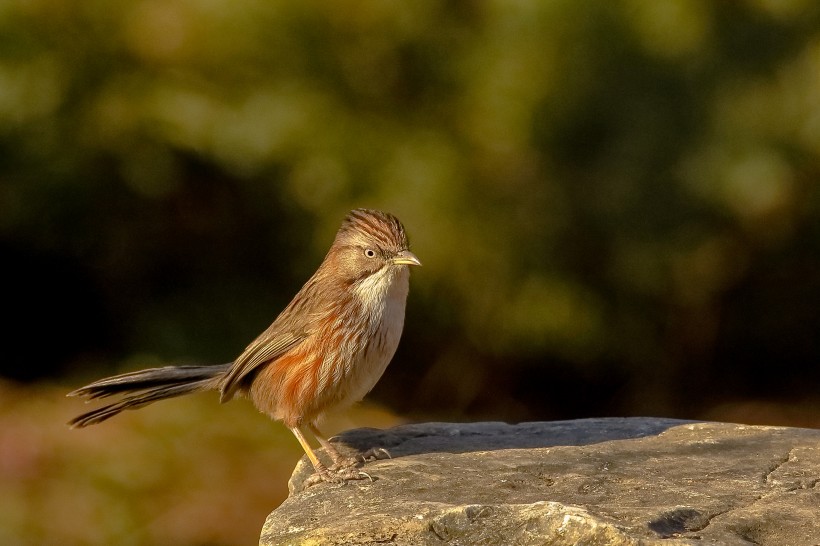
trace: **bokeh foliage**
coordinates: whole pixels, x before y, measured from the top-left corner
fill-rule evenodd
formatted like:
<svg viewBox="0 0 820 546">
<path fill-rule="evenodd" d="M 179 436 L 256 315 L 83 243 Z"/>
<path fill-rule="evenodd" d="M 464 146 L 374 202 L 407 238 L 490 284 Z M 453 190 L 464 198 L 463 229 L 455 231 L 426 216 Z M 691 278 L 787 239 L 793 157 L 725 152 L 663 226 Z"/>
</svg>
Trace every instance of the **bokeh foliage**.
<svg viewBox="0 0 820 546">
<path fill-rule="evenodd" d="M 417 274 L 397 380 L 382 389 L 398 406 L 463 413 L 510 407 L 509 416 L 644 411 L 678 414 L 699 409 L 688 388 L 708 397 L 796 386 L 786 367 L 796 367 L 816 384 L 818 348 L 818 172 L 820 168 L 820 8 L 811 1 L 389 2 L 149 1 L 55 2 L 7 1 L 0 12 L 0 236 L 14 282 L 7 286 L 8 312 L 17 318 L 6 374 L 33 377 L 145 353 L 210 361 L 228 360 L 273 317 L 319 260 L 345 210 L 362 205 L 387 208 L 403 218 L 426 265 Z M 552 374 L 580 387 L 590 381 L 595 403 L 575 391 L 573 407 L 538 400 L 566 390 Z M 30 344 L 40 344 L 41 358 L 31 359 Z M 526 403 L 515 410 L 518 390 Z"/>
<path fill-rule="evenodd" d="M 3 264 L 4 351 L 0 374 L 22 381 L 48 377 L 74 385 L 99 374 L 170 361 L 227 362 L 270 322 L 319 262 L 346 210 L 361 206 L 385 208 L 404 220 L 424 267 L 414 271 L 405 336 L 394 363 L 371 397 L 413 418 L 541 419 L 638 414 L 818 425 L 817 396 L 820 375 L 820 4 L 812 0 L 419 1 L 7 0 L 0 4 L 0 254 Z M 40 483 L 10 479 L 43 418 L 65 413 L 29 402 L 52 389 L 14 391 L 5 385 L 5 420 L 29 411 L 31 426 L 3 427 L 4 488 L 26 499 L 34 520 L 69 500 Z M 136 535 L 153 491 L 116 491 L 140 501 L 111 517 L 111 489 L 103 483 L 96 515 L 80 521 L 100 536 L 61 536 L 68 542 L 150 542 L 163 533 Z M 181 400 L 170 415 L 149 412 L 118 425 L 137 434 L 117 441 L 173 443 L 175 418 L 196 425 L 219 417 Z M 78 454 L 42 466 L 45 479 L 105 480 L 105 439 L 96 458 L 60 434 L 59 452 Z M 239 542 L 229 531 L 199 529 L 175 543 Z M 136 459 L 119 469 L 169 468 L 182 451 L 146 464 L 147 450 L 136 446 Z M 164 474 L 166 496 L 188 487 Z M 24 538 L 30 519 L 9 522 Z M 212 469 L 225 467 L 225 456 L 209 454 Z M 172 422 L 156 427 L 142 424 L 166 416 Z M 228 472 L 214 483 L 230 484 L 237 478 Z"/>
<path fill-rule="evenodd" d="M 0 11 L 0 240 L 13 282 L 7 285 L 8 313 L 16 318 L 5 374 L 25 378 L 105 366 L 141 354 L 209 361 L 228 360 L 271 320 L 318 262 L 345 210 L 357 206 L 383 207 L 402 217 L 426 266 L 415 274 L 407 334 L 393 371 L 376 393 L 399 409 L 516 418 L 640 412 L 691 415 L 724 397 L 816 391 L 820 287 L 817 177 L 820 164 L 820 6 L 810 1 L 381 2 L 159 1 L 56 2 L 11 0 Z M 32 343 L 43 353 L 31 359 Z"/>
</svg>

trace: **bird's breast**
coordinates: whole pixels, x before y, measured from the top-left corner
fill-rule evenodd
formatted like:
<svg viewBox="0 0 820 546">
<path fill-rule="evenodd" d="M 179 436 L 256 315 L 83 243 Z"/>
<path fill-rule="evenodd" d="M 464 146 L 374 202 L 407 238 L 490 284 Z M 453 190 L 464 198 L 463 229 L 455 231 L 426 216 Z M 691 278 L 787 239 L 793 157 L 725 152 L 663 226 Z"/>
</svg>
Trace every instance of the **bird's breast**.
<svg viewBox="0 0 820 546">
<path fill-rule="evenodd" d="M 384 372 L 396 351 L 403 330 L 406 302 L 409 285 L 409 272 L 405 266 L 395 270 L 386 269 L 384 273 L 376 273 L 354 288 L 354 297 L 358 297 L 362 305 L 364 320 L 367 324 L 367 333 L 357 353 L 348 364 L 344 378 L 338 390 L 338 405 L 343 406 L 358 402 L 373 388 Z"/>
</svg>

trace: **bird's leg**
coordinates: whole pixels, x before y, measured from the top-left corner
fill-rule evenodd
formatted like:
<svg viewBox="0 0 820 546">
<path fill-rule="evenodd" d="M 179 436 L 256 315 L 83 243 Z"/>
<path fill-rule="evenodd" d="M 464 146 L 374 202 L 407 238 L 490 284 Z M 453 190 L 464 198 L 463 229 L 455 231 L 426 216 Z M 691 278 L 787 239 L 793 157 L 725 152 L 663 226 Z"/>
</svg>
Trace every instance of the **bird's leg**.
<svg viewBox="0 0 820 546">
<path fill-rule="evenodd" d="M 325 450 L 330 456 L 334 463 L 333 468 L 356 467 L 368 461 L 386 458 L 392 458 L 389 452 L 383 448 L 372 448 L 353 457 L 345 457 L 339 453 L 337 449 L 327 440 L 323 436 L 316 426 L 312 422 L 309 426 L 311 431 Z"/>
<path fill-rule="evenodd" d="M 299 427 L 294 427 L 290 429 L 300 443 L 315 469 L 315 473 L 304 482 L 305 488 L 321 482 L 338 483 L 343 483 L 349 480 L 368 479 L 373 480 L 370 475 L 360 471 L 354 467 L 346 466 L 340 467 L 335 463 L 332 469 L 328 469 L 319 459 L 307 441 L 304 435 Z M 337 457 L 344 459 L 335 449 L 331 448 L 331 452 Z M 317 438 L 324 447 L 326 442 L 324 441 L 317 434 Z"/>
<path fill-rule="evenodd" d="M 345 457 L 341 454 L 338 451 L 329 441 L 325 439 L 315 426 L 310 425 L 310 429 L 318 441 L 331 458 L 336 467 L 344 465 L 349 466 L 355 466 L 352 464 L 346 464 L 350 459 Z"/>
<path fill-rule="evenodd" d="M 299 427 L 289 428 L 296 437 L 312 464 L 317 474 L 326 473 L 327 469 L 324 464 L 320 461 L 303 434 Z"/>
</svg>

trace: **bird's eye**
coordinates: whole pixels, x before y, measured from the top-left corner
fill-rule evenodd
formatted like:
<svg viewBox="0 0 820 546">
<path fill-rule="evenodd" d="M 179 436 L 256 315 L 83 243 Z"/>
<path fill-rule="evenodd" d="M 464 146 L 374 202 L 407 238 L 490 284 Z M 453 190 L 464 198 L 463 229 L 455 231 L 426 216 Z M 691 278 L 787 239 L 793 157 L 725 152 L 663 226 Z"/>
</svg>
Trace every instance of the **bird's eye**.
<svg viewBox="0 0 820 546">
<path fill-rule="evenodd" d="M 376 256 L 376 252 L 375 250 L 371 248 L 366 248 L 368 249 L 365 249 L 364 253 L 367 258 L 373 258 Z"/>
</svg>

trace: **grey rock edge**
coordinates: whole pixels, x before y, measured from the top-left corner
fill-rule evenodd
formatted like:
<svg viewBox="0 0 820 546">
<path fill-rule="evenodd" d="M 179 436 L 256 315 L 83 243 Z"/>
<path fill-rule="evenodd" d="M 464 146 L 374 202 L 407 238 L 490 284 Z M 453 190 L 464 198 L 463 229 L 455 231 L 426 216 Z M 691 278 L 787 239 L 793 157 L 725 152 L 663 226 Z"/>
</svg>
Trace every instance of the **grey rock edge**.
<svg viewBox="0 0 820 546">
<path fill-rule="evenodd" d="M 611 418 L 553 422 L 533 422 L 514 425 L 491 422 L 466 424 L 430 423 L 400 426 L 389 430 L 356 429 L 333 440 L 344 450 L 365 450 L 372 447 L 385 447 L 394 458 L 370 462 L 364 468 L 375 480 L 301 487 L 313 469 L 304 457 L 290 478 L 291 496 L 266 519 L 260 544 L 395 545 L 627 545 L 642 546 L 713 545 L 820 545 L 820 430 L 642 418 Z"/>
</svg>

